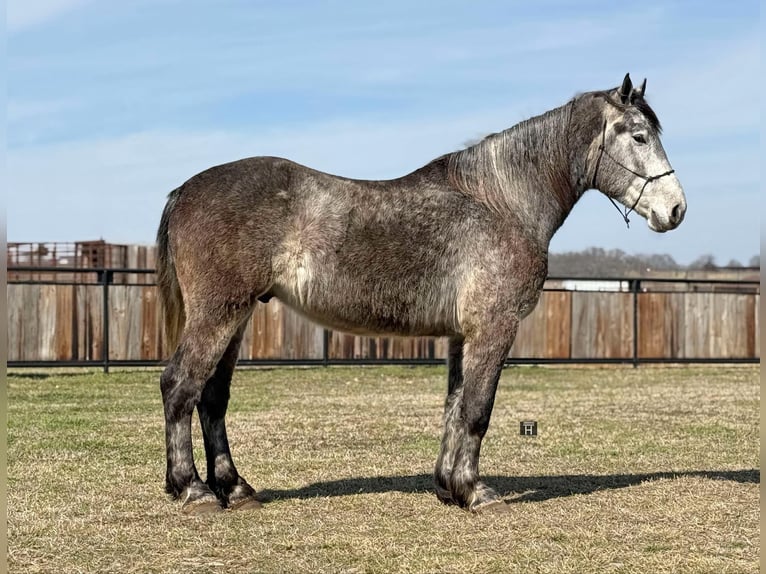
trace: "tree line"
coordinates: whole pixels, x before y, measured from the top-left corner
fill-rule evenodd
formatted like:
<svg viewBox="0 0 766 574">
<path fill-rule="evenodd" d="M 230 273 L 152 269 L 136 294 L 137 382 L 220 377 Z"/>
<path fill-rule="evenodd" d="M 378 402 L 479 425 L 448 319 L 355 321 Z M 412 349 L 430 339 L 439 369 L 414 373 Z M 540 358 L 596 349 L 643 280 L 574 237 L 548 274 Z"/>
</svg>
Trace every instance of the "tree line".
<svg viewBox="0 0 766 574">
<path fill-rule="evenodd" d="M 585 250 L 576 252 L 549 253 L 549 276 L 583 277 L 590 276 L 614 276 L 642 274 L 648 271 L 693 270 L 699 269 L 710 270 L 725 268 L 760 267 L 760 255 L 753 255 L 746 265 L 735 259 L 730 260 L 726 265 L 718 265 L 713 255 L 709 254 L 702 255 L 687 265 L 682 265 L 675 261 L 673 257 L 667 254 L 629 254 L 619 249 L 606 250 L 602 248 L 592 247 Z"/>
</svg>

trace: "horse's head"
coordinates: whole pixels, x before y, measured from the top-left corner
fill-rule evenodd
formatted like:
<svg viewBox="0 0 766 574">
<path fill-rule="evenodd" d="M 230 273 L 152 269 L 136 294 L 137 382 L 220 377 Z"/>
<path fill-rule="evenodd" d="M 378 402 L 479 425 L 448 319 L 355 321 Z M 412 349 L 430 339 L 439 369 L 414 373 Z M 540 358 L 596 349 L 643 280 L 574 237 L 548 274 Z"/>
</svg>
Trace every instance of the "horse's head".
<svg viewBox="0 0 766 574">
<path fill-rule="evenodd" d="M 646 79 L 639 88 L 634 87 L 627 73 L 621 87 L 606 93 L 604 98 L 609 102 L 605 106 L 598 134 L 591 147 L 591 155 L 593 162 L 591 185 L 645 218 L 651 230 L 663 232 L 676 228 L 684 218 L 687 205 L 682 187 L 670 165 L 660 139 L 661 127 L 656 115 L 644 98 L 646 86 Z"/>
</svg>

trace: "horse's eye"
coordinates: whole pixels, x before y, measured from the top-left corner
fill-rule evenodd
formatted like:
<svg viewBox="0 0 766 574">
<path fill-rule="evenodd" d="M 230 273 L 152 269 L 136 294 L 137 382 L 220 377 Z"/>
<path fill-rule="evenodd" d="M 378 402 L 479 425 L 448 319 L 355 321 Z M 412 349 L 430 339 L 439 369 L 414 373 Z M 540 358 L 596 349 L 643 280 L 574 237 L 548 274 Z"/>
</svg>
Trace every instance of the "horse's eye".
<svg viewBox="0 0 766 574">
<path fill-rule="evenodd" d="M 635 141 L 640 144 L 646 144 L 646 140 L 643 134 L 634 134 L 633 137 L 634 141 Z"/>
</svg>

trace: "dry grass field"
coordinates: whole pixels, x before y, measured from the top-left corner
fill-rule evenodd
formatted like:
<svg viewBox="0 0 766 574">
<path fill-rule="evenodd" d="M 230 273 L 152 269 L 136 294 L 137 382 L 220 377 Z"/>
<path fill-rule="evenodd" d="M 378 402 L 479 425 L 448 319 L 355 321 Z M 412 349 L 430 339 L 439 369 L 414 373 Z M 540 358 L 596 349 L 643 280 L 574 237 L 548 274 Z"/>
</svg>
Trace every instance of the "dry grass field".
<svg viewBox="0 0 766 574">
<path fill-rule="evenodd" d="M 228 425 L 238 470 L 261 492 L 266 504 L 257 512 L 227 512 L 201 518 L 185 518 L 163 492 L 164 455 L 162 410 L 156 370 L 103 373 L 18 372 L 8 374 L 8 564 L 10 572 L 41 573 L 366 572 L 543 573 L 756 573 L 759 559 L 759 368 L 749 367 L 573 369 L 509 368 L 503 373 L 490 429 L 483 448 L 482 469 L 489 483 L 509 498 L 508 513 L 474 515 L 440 504 L 432 493 L 430 476 L 438 448 L 446 369 L 401 367 L 249 370 L 236 373 Z M 530 417 L 540 422 L 538 438 L 519 437 L 519 421 Z M 197 430 L 196 455 L 202 461 L 201 441 Z"/>
</svg>

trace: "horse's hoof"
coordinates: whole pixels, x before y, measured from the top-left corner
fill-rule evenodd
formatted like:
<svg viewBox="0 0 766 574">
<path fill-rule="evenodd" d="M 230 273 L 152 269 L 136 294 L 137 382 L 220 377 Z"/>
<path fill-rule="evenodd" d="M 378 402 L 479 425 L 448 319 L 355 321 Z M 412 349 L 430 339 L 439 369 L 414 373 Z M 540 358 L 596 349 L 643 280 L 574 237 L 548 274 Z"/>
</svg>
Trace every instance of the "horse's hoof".
<svg viewBox="0 0 766 574">
<path fill-rule="evenodd" d="M 457 501 L 454 499 L 449 491 L 443 488 L 437 486 L 435 490 L 436 490 L 436 495 L 439 501 L 446 505 L 456 505 Z"/>
<path fill-rule="evenodd" d="M 470 509 L 472 513 L 479 514 L 492 514 L 509 513 L 511 510 L 511 505 L 505 501 L 500 499 L 487 502 Z"/>
<path fill-rule="evenodd" d="M 246 497 L 229 503 L 229 509 L 236 511 L 245 511 L 258 510 L 262 508 L 262 504 L 258 500 L 253 497 Z"/>
<path fill-rule="evenodd" d="M 205 499 L 191 500 L 187 500 L 182 507 L 182 512 L 188 516 L 200 516 L 213 514 L 221 512 L 223 509 L 218 500 L 214 499 L 204 498 Z"/>
</svg>

